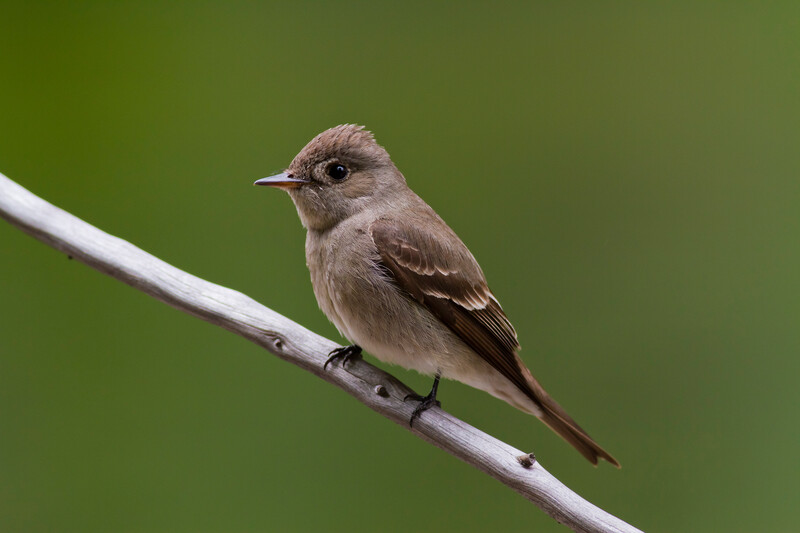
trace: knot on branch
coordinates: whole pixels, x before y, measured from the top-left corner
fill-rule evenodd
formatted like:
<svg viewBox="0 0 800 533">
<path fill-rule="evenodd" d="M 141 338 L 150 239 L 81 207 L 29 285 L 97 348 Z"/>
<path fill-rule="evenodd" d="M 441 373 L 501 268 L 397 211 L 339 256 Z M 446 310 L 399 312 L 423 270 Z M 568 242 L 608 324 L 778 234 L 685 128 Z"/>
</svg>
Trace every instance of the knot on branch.
<svg viewBox="0 0 800 533">
<path fill-rule="evenodd" d="M 517 461 L 525 468 L 531 468 L 536 461 L 535 453 L 530 453 L 528 454 L 524 454 L 517 457 Z"/>
</svg>

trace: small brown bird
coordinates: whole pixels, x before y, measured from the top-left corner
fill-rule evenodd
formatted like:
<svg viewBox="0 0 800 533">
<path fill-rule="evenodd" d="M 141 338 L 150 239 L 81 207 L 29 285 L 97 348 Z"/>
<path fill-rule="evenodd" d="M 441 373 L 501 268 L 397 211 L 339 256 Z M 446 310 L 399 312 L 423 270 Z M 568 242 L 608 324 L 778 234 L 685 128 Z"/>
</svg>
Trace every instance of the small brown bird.
<svg viewBox="0 0 800 533">
<path fill-rule="evenodd" d="M 484 391 L 540 419 L 596 466 L 600 457 L 619 468 L 619 463 L 605 451 L 549 396 L 520 359 L 516 332 L 488 287 L 483 272 L 469 250 L 438 214 L 410 189 L 388 154 L 363 127 L 344 124 L 321 133 L 303 148 L 285 172 L 254 183 L 286 190 L 295 204 L 303 226 L 307 229 L 306 259 L 318 305 L 344 336 L 355 344 L 331 352 L 328 362 L 360 355 L 362 347 L 381 360 L 436 377 L 429 395 L 411 397 L 421 403 L 414 409 L 410 424 L 426 409 L 439 404 L 436 397 L 440 377 L 457 380 Z"/>
</svg>

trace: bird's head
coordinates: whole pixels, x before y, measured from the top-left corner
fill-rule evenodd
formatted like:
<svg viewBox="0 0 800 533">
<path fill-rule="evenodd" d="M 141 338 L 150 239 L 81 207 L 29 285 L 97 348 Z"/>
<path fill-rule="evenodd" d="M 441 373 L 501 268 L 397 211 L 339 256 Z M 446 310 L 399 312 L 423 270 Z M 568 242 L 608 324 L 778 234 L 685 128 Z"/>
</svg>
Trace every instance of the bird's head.
<svg viewBox="0 0 800 533">
<path fill-rule="evenodd" d="M 406 187 L 404 178 L 392 162 L 387 151 L 376 142 L 372 134 L 361 126 L 341 125 L 320 133 L 304 147 L 283 173 L 256 181 L 256 185 L 270 186 L 286 190 L 294 202 L 303 225 L 309 229 L 323 231 L 369 207 L 379 209 L 400 195 L 395 193 Z"/>
</svg>

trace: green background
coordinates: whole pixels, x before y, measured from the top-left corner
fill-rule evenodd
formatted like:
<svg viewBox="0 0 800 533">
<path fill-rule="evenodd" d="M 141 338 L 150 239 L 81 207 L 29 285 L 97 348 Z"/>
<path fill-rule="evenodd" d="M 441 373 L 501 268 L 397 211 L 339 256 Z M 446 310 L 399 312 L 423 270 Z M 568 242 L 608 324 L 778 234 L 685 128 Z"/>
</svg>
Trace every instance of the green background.
<svg viewBox="0 0 800 533">
<path fill-rule="evenodd" d="M 439 391 L 446 410 L 537 457 L 553 474 L 589 500 L 647 531 L 788 531 L 797 529 L 800 468 L 800 391 L 800 4 L 771 2 L 324 3 L 192 2 L 0 2 L 0 170 L 43 198 L 191 273 L 243 292 L 325 336 L 340 339 L 315 304 L 304 262 L 304 232 L 285 193 L 252 187 L 253 180 L 281 170 L 313 135 L 340 122 L 366 124 L 389 151 L 411 186 L 453 226 L 475 254 L 520 335 L 523 357 L 556 399 L 624 465 L 620 472 L 604 463 L 597 470 L 536 420 L 478 391 L 447 381 Z M 337 389 L 219 328 L 190 317 L 60 254 L 0 222 L 0 530 L 17 532 L 496 531 L 563 531 L 562 527 L 515 493 L 373 413 Z M 424 393 L 430 379 L 395 368 L 397 376 Z"/>
</svg>

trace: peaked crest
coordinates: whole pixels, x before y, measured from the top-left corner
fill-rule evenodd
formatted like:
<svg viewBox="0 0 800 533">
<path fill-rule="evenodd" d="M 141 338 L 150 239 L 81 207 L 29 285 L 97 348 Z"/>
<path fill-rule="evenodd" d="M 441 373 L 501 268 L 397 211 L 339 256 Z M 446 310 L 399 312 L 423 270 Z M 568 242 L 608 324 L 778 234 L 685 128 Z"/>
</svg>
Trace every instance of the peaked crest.
<svg viewBox="0 0 800 533">
<path fill-rule="evenodd" d="M 307 168 L 327 159 L 338 158 L 366 165 L 379 166 L 392 163 L 387 151 L 375 141 L 374 135 L 363 126 L 350 124 L 344 124 L 329 129 L 319 134 L 306 145 L 295 158 L 290 167 Z"/>
</svg>

